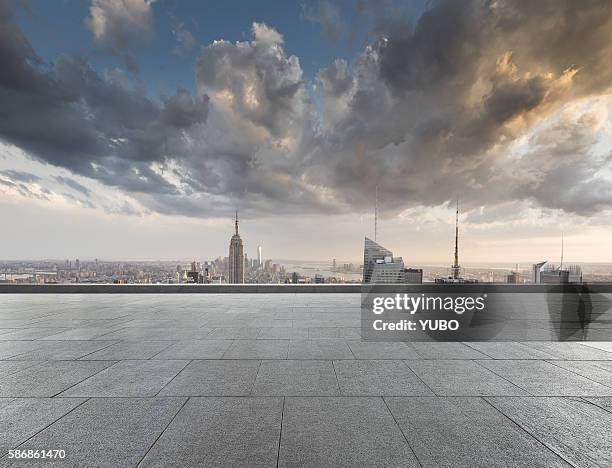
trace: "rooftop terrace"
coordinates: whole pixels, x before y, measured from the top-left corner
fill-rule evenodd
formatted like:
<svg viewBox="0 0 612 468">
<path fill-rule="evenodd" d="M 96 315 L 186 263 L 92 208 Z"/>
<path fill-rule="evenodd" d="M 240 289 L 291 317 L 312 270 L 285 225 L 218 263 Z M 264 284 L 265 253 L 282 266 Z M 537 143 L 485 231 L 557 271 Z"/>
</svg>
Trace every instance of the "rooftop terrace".
<svg viewBox="0 0 612 468">
<path fill-rule="evenodd" d="M 67 452 L 60 466 L 344 466 L 367 465 L 414 466 L 612 466 L 612 343 L 370 343 L 360 341 L 360 294 L 231 294 L 0 294 L 0 466 L 25 466 L 29 460 L 8 460 L 8 449 L 61 449 Z M 31 464 L 41 466 L 41 460 L 30 460 Z"/>
</svg>

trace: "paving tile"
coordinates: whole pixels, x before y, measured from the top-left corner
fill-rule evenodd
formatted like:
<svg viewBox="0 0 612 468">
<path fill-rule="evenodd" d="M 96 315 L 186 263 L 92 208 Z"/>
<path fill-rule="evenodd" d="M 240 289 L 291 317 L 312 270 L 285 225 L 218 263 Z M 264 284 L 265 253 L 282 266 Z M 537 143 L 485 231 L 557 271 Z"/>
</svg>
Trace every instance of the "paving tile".
<svg viewBox="0 0 612 468">
<path fill-rule="evenodd" d="M 342 360 L 333 362 L 340 388 L 341 394 L 349 396 L 390 396 L 433 395 L 431 391 L 410 369 L 402 360 Z"/>
<path fill-rule="evenodd" d="M 554 356 L 546 352 L 526 345 L 522 343 L 514 342 L 469 342 L 469 346 L 494 359 L 552 359 Z"/>
<path fill-rule="evenodd" d="M 612 353 L 612 341 L 606 341 L 602 342 L 582 342 L 579 344 L 586 346 L 592 347 L 598 349 Z M 3 337 L 1 336 L 0 336 L 1 339 Z"/>
<path fill-rule="evenodd" d="M 236 340 L 223 355 L 223 359 L 286 359 L 288 350 L 289 340 Z"/>
<path fill-rule="evenodd" d="M 348 344 L 356 358 L 357 359 L 420 359 L 420 355 L 411 347 L 407 343 L 401 342 L 375 342 L 353 341 L 347 341 Z"/>
<path fill-rule="evenodd" d="M 0 361 L 0 378 L 2 378 L 9 375 L 20 371 L 32 366 L 36 365 L 40 363 L 39 361 Z"/>
<path fill-rule="evenodd" d="M 51 397 L 91 376 L 113 364 L 113 361 L 50 361 L 40 363 L 4 377 L 0 382 L 0 397 Z"/>
<path fill-rule="evenodd" d="M 169 341 L 141 341 L 131 342 L 123 341 L 107 347 L 83 357 L 82 360 L 115 360 L 138 359 L 148 359 L 154 356 L 164 349 L 169 347 L 173 342 Z"/>
<path fill-rule="evenodd" d="M 488 356 L 462 343 L 454 342 L 411 342 L 410 344 L 423 359 L 488 359 Z"/>
<path fill-rule="evenodd" d="M 308 339 L 308 329 L 287 327 L 276 327 L 274 328 L 264 328 L 260 329 L 257 339 Z"/>
<path fill-rule="evenodd" d="M 330 360 L 337 359 L 354 359 L 354 356 L 346 342 L 338 340 L 296 340 L 289 343 L 288 359 L 326 359 Z"/>
<path fill-rule="evenodd" d="M 153 359 L 220 359 L 232 344 L 232 340 L 187 340 L 180 341 L 165 349 L 153 357 Z"/>
<path fill-rule="evenodd" d="M 62 393 L 60 397 L 137 397 L 154 396 L 186 366 L 189 361 L 179 360 L 127 360 L 119 362 L 90 378 Z"/>
<path fill-rule="evenodd" d="M 117 327 L 113 328 L 95 327 L 89 327 L 85 328 L 74 328 L 41 338 L 41 340 L 93 340 L 98 338 L 115 330 Z M 106 339 L 105 337 L 100 339 Z"/>
<path fill-rule="evenodd" d="M 105 334 L 101 338 L 108 340 L 143 341 L 148 341 L 169 340 L 174 341 L 178 340 L 203 339 L 210 333 L 210 329 L 196 328 L 139 328 L 135 327 L 133 328 L 126 328 Z"/>
<path fill-rule="evenodd" d="M 115 341 L 92 341 L 86 340 L 84 341 L 37 341 L 38 345 L 32 350 L 12 357 L 11 360 L 75 360 L 107 347 L 117 342 Z"/>
<path fill-rule="evenodd" d="M 282 432 L 278 466 L 326 466 L 343 467 L 366 466 L 420 466 L 383 400 L 375 397 L 331 397 L 317 398 L 287 397 L 285 401 Z"/>
<path fill-rule="evenodd" d="M 579 399 L 571 398 L 549 398 L 533 397 L 531 398 L 486 398 L 489 402 L 513 421 L 567 461 L 575 466 L 594 467 L 612 466 L 612 414 L 597 406 Z"/>
<path fill-rule="evenodd" d="M 308 327 L 308 339 L 334 339 L 359 340 L 361 339 L 361 329 L 358 327 L 337 327 L 333 328 L 323 327 Z"/>
<path fill-rule="evenodd" d="M 0 340 L 34 340 L 52 335 L 68 330 L 68 328 L 35 328 L 34 327 L 30 328 L 14 329 L 12 331 L 0 334 Z"/>
<path fill-rule="evenodd" d="M 200 360 L 191 362 L 160 392 L 160 396 L 250 396 L 261 361 L 254 360 Z"/>
<path fill-rule="evenodd" d="M 612 395 L 612 388 L 605 386 L 545 361 L 521 360 L 490 360 L 478 362 L 483 366 L 525 390 L 533 395 L 548 396 L 587 396 Z"/>
<path fill-rule="evenodd" d="M 4 455 L 8 450 L 16 447 L 85 401 L 85 399 L 29 398 L 16 398 L 4 400 L 0 399 L 0 456 Z"/>
<path fill-rule="evenodd" d="M 612 361 L 566 361 L 556 360 L 554 361 L 550 361 L 550 363 L 570 371 L 594 381 L 612 388 Z"/>
<path fill-rule="evenodd" d="M 206 339 L 225 340 L 241 340 L 256 339 L 260 332 L 260 328 L 215 328 L 206 335 Z"/>
<path fill-rule="evenodd" d="M 185 398 L 148 398 L 144 399 L 128 398 L 102 398 L 89 400 L 49 427 L 22 445 L 20 449 L 60 448 L 66 450 L 66 458 L 58 463 L 59 466 L 82 467 L 134 467 L 141 460 L 185 402 Z M 40 460 L 30 460 L 30 464 L 23 460 L 19 462 L 12 461 L 8 466 L 41 466 Z"/>
<path fill-rule="evenodd" d="M 612 360 L 612 352 L 608 352 L 603 350 L 588 346 L 586 346 L 578 342 L 525 342 L 524 344 L 529 347 L 543 351 L 553 356 L 553 359 L 570 360 Z"/>
<path fill-rule="evenodd" d="M 494 396 L 511 395 L 528 395 L 525 391 L 481 366 L 474 361 L 454 360 L 426 360 L 422 361 L 405 361 L 408 365 L 427 386 L 433 390 L 436 395 L 443 396 L 483 396 L 490 395 Z"/>
<path fill-rule="evenodd" d="M 40 342 L 34 341 L 0 341 L 0 359 L 9 359 L 15 356 L 26 353 L 35 349 L 39 348 L 44 345 Z"/>
<path fill-rule="evenodd" d="M 140 466 L 144 467 L 191 466 L 276 466 L 283 407 L 283 398 L 263 398 L 233 397 L 219 398 L 191 398 L 148 453 Z"/>
<path fill-rule="evenodd" d="M 468 467 L 517 466 L 529 467 L 538 466 L 569 466 L 564 461 L 481 398 L 467 397 L 394 397 L 387 397 L 385 401 L 410 443 L 420 462 L 425 466 L 464 466 Z"/>
<path fill-rule="evenodd" d="M 331 361 L 286 360 L 262 361 L 253 389 L 255 395 L 275 396 L 302 395 L 337 395 L 339 391 L 335 372 Z"/>
<path fill-rule="evenodd" d="M 160 438 L 145 462 L 162 466 L 276 465 L 282 414 L 282 397 L 286 397 L 279 465 L 408 465 L 415 461 L 404 440 L 389 441 L 401 433 L 384 403 L 388 403 L 423 465 L 484 466 L 553 466 L 559 463 L 555 451 L 577 466 L 610 465 L 609 441 L 612 398 L 598 395 L 611 395 L 612 351 L 608 343 L 548 343 L 536 342 L 470 343 L 383 343 L 361 342 L 359 294 L 123 295 L 0 295 L 0 433 L 26 434 L 17 444 L 59 418 L 38 435 L 53 431 L 52 446 L 62 445 L 70 450 L 65 466 L 136 466 L 189 395 L 190 401 L 181 414 L 185 422 Z M 131 395 L 160 395 L 179 403 L 150 435 L 151 413 L 125 407 L 88 412 L 73 421 L 69 419 L 87 405 L 118 401 L 149 401 Z M 65 415 L 50 406 L 84 400 L 65 397 L 75 389 L 91 393 L 115 395 L 119 398 L 94 398 Z M 581 398 L 528 397 L 529 386 L 543 394 L 582 394 Z M 503 416 L 485 401 L 506 402 L 515 415 Z M 194 420 L 188 409 L 192 401 L 218 401 L 197 411 Z M 276 401 L 272 408 L 254 409 L 239 401 Z M 305 401 L 303 415 L 290 416 L 291 400 Z M 443 398 L 412 396 L 428 393 L 421 379 Z M 39 397 L 56 395 L 53 399 L 24 398 L 20 407 L 14 396 Z M 274 422 L 260 427 L 262 416 L 272 413 Z M 467 398 L 460 395 L 490 395 L 496 398 Z M 355 406 L 343 406 L 332 401 L 352 401 Z M 3 415 L 3 405 L 15 405 Z M 106 369 L 120 359 L 129 360 Z"/>
<path fill-rule="evenodd" d="M 582 397 L 582 399 L 591 403 L 611 413 L 612 413 L 612 397 Z"/>
<path fill-rule="evenodd" d="M 291 320 L 286 320 L 262 317 L 258 314 L 251 321 L 248 326 L 251 328 L 285 328 L 293 326 Z"/>
</svg>

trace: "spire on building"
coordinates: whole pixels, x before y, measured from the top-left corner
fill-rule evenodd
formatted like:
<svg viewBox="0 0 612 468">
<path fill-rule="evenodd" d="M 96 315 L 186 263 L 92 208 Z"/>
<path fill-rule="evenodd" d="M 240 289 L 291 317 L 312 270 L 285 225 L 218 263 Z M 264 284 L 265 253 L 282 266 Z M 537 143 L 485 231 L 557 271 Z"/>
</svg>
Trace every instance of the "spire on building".
<svg viewBox="0 0 612 468">
<path fill-rule="evenodd" d="M 564 235 L 562 230 L 561 235 L 561 251 L 560 268 L 558 269 L 562 270 L 563 269 L 564 251 Z"/>
<path fill-rule="evenodd" d="M 456 223 L 455 242 L 454 259 L 454 263 L 451 269 L 453 273 L 453 278 L 457 280 L 460 276 L 459 254 L 458 253 L 458 221 L 459 207 L 457 199 L 456 210 Z"/>
<path fill-rule="evenodd" d="M 235 233 L 230 240 L 228 264 L 228 282 L 230 283 L 239 284 L 244 283 L 245 277 L 245 259 L 243 243 L 238 231 L 238 211 L 236 211 L 235 224 Z"/>
<path fill-rule="evenodd" d="M 377 227 L 378 207 L 378 185 L 376 185 L 375 190 L 375 197 L 374 218 L 374 241 L 377 242 Z"/>
</svg>

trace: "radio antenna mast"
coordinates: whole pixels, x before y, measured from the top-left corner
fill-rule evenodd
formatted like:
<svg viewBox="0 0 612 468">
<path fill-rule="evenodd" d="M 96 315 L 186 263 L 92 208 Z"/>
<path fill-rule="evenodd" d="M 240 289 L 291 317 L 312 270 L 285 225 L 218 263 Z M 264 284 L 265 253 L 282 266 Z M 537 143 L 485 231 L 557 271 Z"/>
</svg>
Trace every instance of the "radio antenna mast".
<svg viewBox="0 0 612 468">
<path fill-rule="evenodd" d="M 374 220 L 374 239 L 376 243 L 377 241 L 377 221 L 378 201 L 378 187 L 376 184 L 375 191 L 375 201 Z"/>
<path fill-rule="evenodd" d="M 564 235 L 562 230 L 561 235 L 561 251 L 560 270 L 563 268 L 564 250 Z"/>
</svg>

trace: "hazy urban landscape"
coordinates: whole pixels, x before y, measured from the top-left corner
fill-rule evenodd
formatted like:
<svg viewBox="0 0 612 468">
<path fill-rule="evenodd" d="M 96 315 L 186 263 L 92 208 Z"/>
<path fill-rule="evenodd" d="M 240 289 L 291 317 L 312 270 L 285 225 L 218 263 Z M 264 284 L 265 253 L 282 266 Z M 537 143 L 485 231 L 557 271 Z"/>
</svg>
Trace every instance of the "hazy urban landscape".
<svg viewBox="0 0 612 468">
<path fill-rule="evenodd" d="M 169 284 L 194 282 L 186 275 L 191 271 L 193 261 L 123 261 L 85 260 L 79 261 L 78 268 L 76 260 L 62 261 L 45 260 L 13 261 L 0 261 L 0 283 L 12 283 L 16 284 L 31 283 L 84 283 Z M 293 283 L 293 272 L 298 273 L 298 283 L 313 283 L 320 281 L 327 283 L 360 283 L 362 279 L 362 261 L 346 261 L 338 260 L 334 271 L 333 260 L 321 261 L 273 260 L 264 262 L 263 267 L 248 267 L 246 277 L 246 283 L 273 284 Z M 511 264 L 467 264 L 464 268 L 465 276 L 484 282 L 505 283 L 510 272 L 516 270 L 516 266 Z M 584 282 L 612 282 L 612 263 L 582 263 Z M 211 283 L 224 283 L 225 279 L 227 258 L 219 258 L 215 260 L 196 262 L 196 270 L 202 272 L 207 267 L 212 274 Z M 442 265 L 414 265 L 423 269 L 423 282 L 433 282 L 437 278 L 448 274 L 450 267 Z M 522 282 L 532 282 L 531 264 L 518 265 Z"/>
</svg>

